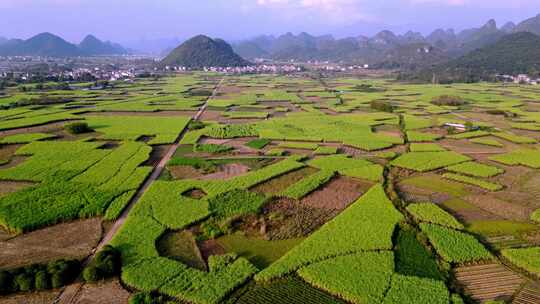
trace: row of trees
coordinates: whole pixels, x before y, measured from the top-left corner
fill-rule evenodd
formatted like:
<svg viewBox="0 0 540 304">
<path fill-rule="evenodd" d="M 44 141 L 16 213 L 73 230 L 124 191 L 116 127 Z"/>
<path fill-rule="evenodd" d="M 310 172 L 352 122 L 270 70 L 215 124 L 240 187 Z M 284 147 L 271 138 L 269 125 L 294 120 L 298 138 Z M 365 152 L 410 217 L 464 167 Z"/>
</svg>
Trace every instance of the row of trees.
<svg viewBox="0 0 540 304">
<path fill-rule="evenodd" d="M 54 288 L 59 288 L 72 282 L 77 276 L 80 270 L 80 262 L 76 260 L 58 260 L 44 264 L 35 264 L 10 270 L 6 270 L 0 271 L 0 293 L 5 294 L 21 291 L 26 292 L 36 290 L 44 290 Z"/>
</svg>

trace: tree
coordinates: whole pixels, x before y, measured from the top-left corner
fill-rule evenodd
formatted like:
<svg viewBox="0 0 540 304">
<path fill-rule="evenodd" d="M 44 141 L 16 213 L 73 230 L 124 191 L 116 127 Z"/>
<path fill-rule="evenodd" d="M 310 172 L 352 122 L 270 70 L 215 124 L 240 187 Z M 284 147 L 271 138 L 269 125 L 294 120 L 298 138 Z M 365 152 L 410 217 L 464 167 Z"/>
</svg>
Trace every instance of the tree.
<svg viewBox="0 0 540 304">
<path fill-rule="evenodd" d="M 90 265 L 83 270 L 83 279 L 87 282 L 95 282 L 103 278 L 101 276 L 98 268 L 92 265 Z"/>
<path fill-rule="evenodd" d="M 74 123 L 73 123 L 65 125 L 65 130 L 72 134 L 80 134 L 90 132 L 93 130 L 87 125 L 89 124 L 82 122 L 76 122 Z"/>
<path fill-rule="evenodd" d="M 39 290 L 51 289 L 50 275 L 45 271 L 40 271 L 36 273 L 35 278 L 35 288 Z"/>
<path fill-rule="evenodd" d="M 31 291 L 34 287 L 34 277 L 32 274 L 26 273 L 21 273 L 15 277 L 15 281 L 19 290 L 24 292 L 25 291 Z"/>
</svg>

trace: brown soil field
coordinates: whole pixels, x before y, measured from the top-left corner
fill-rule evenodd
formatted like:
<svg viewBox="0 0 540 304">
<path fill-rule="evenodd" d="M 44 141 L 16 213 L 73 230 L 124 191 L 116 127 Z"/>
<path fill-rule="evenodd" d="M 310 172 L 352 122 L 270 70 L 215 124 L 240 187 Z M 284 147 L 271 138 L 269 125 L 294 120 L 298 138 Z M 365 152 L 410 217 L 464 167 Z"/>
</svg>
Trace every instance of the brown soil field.
<svg viewBox="0 0 540 304">
<path fill-rule="evenodd" d="M 7 161 L 11 159 L 18 148 L 19 148 L 23 145 L 17 145 L 13 144 L 15 145 L 0 145 L 0 163 L 3 161 Z"/>
<path fill-rule="evenodd" d="M 500 300 L 507 301 L 511 299 L 513 294 L 518 290 L 521 285 L 525 280 L 518 274 L 500 264 L 494 264 L 466 266 L 455 269 L 455 275 L 457 280 L 464 288 L 467 294 L 477 301 Z"/>
<path fill-rule="evenodd" d="M 63 121 L 61 122 L 55 122 L 37 126 L 21 128 L 9 130 L 0 131 L 0 137 L 24 133 L 49 133 L 55 131 L 62 130 L 65 123 L 70 123 L 73 121 Z"/>
<path fill-rule="evenodd" d="M 218 241 L 214 240 L 205 240 L 207 241 L 198 242 L 197 244 L 201 253 L 202 257 L 206 263 L 208 262 L 208 258 L 213 255 L 222 255 L 226 253 L 226 250 L 220 245 Z"/>
<path fill-rule="evenodd" d="M 0 181 L 0 198 L 8 194 L 31 186 L 35 184 L 34 183 L 28 182 L 8 181 Z"/>
<path fill-rule="evenodd" d="M 233 163 L 231 164 L 226 164 L 218 166 L 218 172 L 201 176 L 197 179 L 206 180 L 226 180 L 246 173 L 251 169 L 247 166 L 242 164 L 237 164 Z"/>
<path fill-rule="evenodd" d="M 0 297 L 0 304 L 49 304 L 53 303 L 60 291 L 58 290 L 48 290 L 44 291 L 40 291 L 29 293 L 21 293 Z"/>
<path fill-rule="evenodd" d="M 183 179 L 194 178 L 198 178 L 204 175 L 203 173 L 196 169 L 191 166 L 168 166 L 167 168 L 175 180 L 176 179 Z"/>
<path fill-rule="evenodd" d="M 81 220 L 68 223 L 64 223 L 56 225 L 25 234 L 6 239 L 0 242 L 0 269 L 16 268 L 17 267 L 35 263 L 43 263 L 63 258 L 72 259 L 80 259 L 89 255 L 93 249 L 98 243 L 102 236 L 101 218 L 93 218 L 91 219 Z"/>
<path fill-rule="evenodd" d="M 300 203 L 296 200 L 285 198 L 277 198 L 266 205 L 263 209 L 263 213 L 264 221 L 258 221 L 255 231 L 264 231 L 268 239 L 272 240 L 296 238 L 308 235 L 317 229 L 325 223 L 335 217 L 340 211 L 310 207 Z"/>
<path fill-rule="evenodd" d="M 468 154 L 471 153 L 471 154 L 478 153 L 487 154 L 487 157 L 497 154 L 508 152 L 507 145 L 503 148 L 489 146 L 485 145 L 477 144 L 471 142 L 467 139 L 453 140 L 455 139 L 444 139 L 436 142 L 446 149 L 454 151 L 458 153 Z M 476 155 L 467 155 L 469 156 L 476 157 Z"/>
<path fill-rule="evenodd" d="M 269 194 L 276 194 L 280 193 L 285 190 L 289 186 L 314 173 L 318 171 L 317 169 L 309 167 L 305 167 L 272 179 L 268 181 L 253 187 L 250 190 L 262 193 Z"/>
<path fill-rule="evenodd" d="M 73 303 L 78 304 L 113 304 L 128 303 L 130 293 L 124 289 L 120 283 L 119 279 L 116 278 L 109 280 L 91 284 L 84 284 L 78 294 L 77 300 Z"/>
<path fill-rule="evenodd" d="M 354 179 L 341 176 L 337 176 L 331 180 L 321 188 L 311 193 L 302 199 L 301 203 L 307 206 L 324 209 L 333 210 L 343 210 L 357 199 L 370 188 L 374 184 L 367 182 L 361 182 Z"/>
<path fill-rule="evenodd" d="M 476 195 L 468 196 L 464 197 L 464 200 L 474 205 L 483 210 L 491 213 L 498 216 L 507 219 L 514 220 L 529 221 L 529 215 L 534 209 L 527 208 L 516 204 L 509 203 L 503 200 L 496 198 L 497 194 L 487 194 L 485 195 Z"/>
</svg>

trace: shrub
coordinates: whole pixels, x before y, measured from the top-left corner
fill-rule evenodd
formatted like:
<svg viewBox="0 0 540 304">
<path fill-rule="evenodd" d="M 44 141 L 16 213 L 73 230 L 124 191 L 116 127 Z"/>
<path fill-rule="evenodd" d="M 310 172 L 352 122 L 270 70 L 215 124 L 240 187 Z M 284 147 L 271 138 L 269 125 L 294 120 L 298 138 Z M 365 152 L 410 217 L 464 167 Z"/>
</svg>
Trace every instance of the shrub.
<svg viewBox="0 0 540 304">
<path fill-rule="evenodd" d="M 88 125 L 87 123 L 81 122 L 77 122 L 69 124 L 68 124 L 64 126 L 65 130 L 70 133 L 73 134 L 78 134 L 87 133 L 93 131 Z"/>
<path fill-rule="evenodd" d="M 102 277 L 99 272 L 99 269 L 93 265 L 89 266 L 87 266 L 83 271 L 83 279 L 87 282 L 95 282 L 101 279 Z"/>
<path fill-rule="evenodd" d="M 94 259 L 83 271 L 83 279 L 88 282 L 93 282 L 107 278 L 119 274 L 121 266 L 121 261 L 120 252 L 115 248 L 107 244 L 101 251 L 97 253 Z"/>
<path fill-rule="evenodd" d="M 467 102 L 460 97 L 458 96 L 442 95 L 432 99 L 431 103 L 440 106 L 458 106 L 465 105 Z"/>
<path fill-rule="evenodd" d="M 33 290 L 34 286 L 34 277 L 32 274 L 23 272 L 17 275 L 16 274 L 15 280 L 16 286 L 17 284 L 17 289 L 24 292 Z"/>
<path fill-rule="evenodd" d="M 36 273 L 35 278 L 35 287 L 37 290 L 41 290 L 50 289 L 51 287 L 50 275 L 45 271 L 40 271 Z"/>
<path fill-rule="evenodd" d="M 371 109 L 379 111 L 391 113 L 394 112 L 395 108 L 393 104 L 389 102 L 380 100 L 372 100 L 370 104 Z"/>
</svg>

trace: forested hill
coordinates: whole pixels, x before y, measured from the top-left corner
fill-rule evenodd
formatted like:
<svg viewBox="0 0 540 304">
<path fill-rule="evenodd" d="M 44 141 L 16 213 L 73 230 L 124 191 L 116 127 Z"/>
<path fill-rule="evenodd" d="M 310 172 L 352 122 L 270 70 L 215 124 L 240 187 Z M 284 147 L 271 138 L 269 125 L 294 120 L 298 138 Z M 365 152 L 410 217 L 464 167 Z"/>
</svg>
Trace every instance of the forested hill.
<svg viewBox="0 0 540 304">
<path fill-rule="evenodd" d="M 164 66 L 181 66 L 191 68 L 216 67 L 223 67 L 246 66 L 251 64 L 245 60 L 235 53 L 230 45 L 221 39 L 212 39 L 203 35 L 198 35 L 188 40 L 176 48 L 166 57 L 160 62 Z"/>
</svg>

